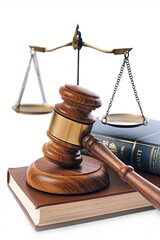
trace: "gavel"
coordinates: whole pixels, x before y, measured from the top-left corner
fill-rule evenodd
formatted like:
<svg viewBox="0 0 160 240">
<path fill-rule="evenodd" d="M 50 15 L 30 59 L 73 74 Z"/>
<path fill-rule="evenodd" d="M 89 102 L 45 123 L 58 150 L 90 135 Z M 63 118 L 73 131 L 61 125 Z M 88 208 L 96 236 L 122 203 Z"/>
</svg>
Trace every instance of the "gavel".
<svg viewBox="0 0 160 240">
<path fill-rule="evenodd" d="M 156 208 L 160 209 L 160 189 L 156 186 L 145 179 L 134 171 L 133 167 L 126 165 L 119 159 L 105 146 L 97 139 L 90 134 L 95 119 L 92 115 L 91 111 L 101 106 L 101 102 L 99 96 L 79 86 L 67 84 L 59 89 L 63 102 L 55 105 L 51 121 L 47 134 L 51 141 L 43 145 L 43 149 L 44 157 L 37 160 L 28 167 L 26 178 L 28 184 L 35 189 L 45 192 L 57 194 L 68 194 L 66 195 L 80 194 L 93 192 L 105 188 L 109 183 L 108 166 L 118 173 L 121 180 L 125 181 L 138 191 L 153 204 Z M 93 157 L 86 156 L 82 156 L 80 150 L 84 148 L 87 149 Z"/>
</svg>

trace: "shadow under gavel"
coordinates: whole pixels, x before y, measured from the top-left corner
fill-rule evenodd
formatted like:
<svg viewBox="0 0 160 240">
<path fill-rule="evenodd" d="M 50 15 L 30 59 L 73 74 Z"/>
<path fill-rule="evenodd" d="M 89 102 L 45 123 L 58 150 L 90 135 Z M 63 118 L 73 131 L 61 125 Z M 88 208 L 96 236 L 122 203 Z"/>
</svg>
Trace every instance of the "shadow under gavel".
<svg viewBox="0 0 160 240">
<path fill-rule="evenodd" d="M 89 91 L 78 86 L 66 85 L 60 88 L 60 93 L 64 102 L 55 105 L 53 114 L 47 134 L 51 141 L 43 145 L 43 149 L 44 157 L 37 160 L 28 168 L 26 178 L 28 184 L 34 188 L 46 192 L 58 194 L 79 194 L 93 192 L 101 189 L 105 187 L 109 184 L 109 178 L 107 169 L 107 165 L 117 172 L 120 178 L 128 183 L 138 191 L 152 203 L 156 208 L 160 209 L 160 189 L 136 173 L 132 167 L 126 165 L 121 161 L 106 147 L 90 134 L 93 124 L 95 120 L 92 115 L 91 111 L 101 106 L 101 102 L 98 96 Z M 83 148 L 87 149 L 96 159 L 86 156 L 81 157 L 80 150 Z"/>
</svg>

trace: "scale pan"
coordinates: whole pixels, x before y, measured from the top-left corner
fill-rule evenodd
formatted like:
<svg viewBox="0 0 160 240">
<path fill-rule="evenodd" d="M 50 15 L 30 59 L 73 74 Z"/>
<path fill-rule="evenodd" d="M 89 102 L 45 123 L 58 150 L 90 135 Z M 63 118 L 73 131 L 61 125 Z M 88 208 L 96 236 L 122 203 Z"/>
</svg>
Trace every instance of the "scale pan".
<svg viewBox="0 0 160 240">
<path fill-rule="evenodd" d="M 144 120 L 142 116 L 141 115 L 127 114 L 110 114 L 107 116 L 107 120 L 104 118 L 102 118 L 102 123 L 114 126 L 125 127 L 129 127 L 138 126 L 144 124 L 146 124 L 146 120 L 144 123 Z"/>
<path fill-rule="evenodd" d="M 53 111 L 53 106 L 52 106 L 45 104 L 40 105 L 38 104 L 20 104 L 22 105 L 17 106 L 19 105 L 15 105 L 11 108 L 14 110 L 19 113 L 28 114 L 38 115 L 39 114 L 44 114 L 49 113 Z"/>
</svg>

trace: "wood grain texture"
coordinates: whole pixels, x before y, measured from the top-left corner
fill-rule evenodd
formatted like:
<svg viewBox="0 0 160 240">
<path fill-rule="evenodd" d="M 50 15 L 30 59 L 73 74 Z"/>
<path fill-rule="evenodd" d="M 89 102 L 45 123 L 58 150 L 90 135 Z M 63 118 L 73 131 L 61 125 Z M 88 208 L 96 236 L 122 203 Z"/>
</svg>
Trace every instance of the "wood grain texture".
<svg viewBox="0 0 160 240">
<path fill-rule="evenodd" d="M 63 87 L 61 87 L 59 91 L 61 96 L 64 101 L 61 103 L 55 105 L 54 110 L 59 114 L 68 119 L 81 123 L 91 125 L 94 123 L 95 119 L 90 112 L 94 109 L 101 106 L 101 102 L 99 96 L 87 90 L 76 85 L 67 85 L 67 84 Z M 43 151 L 44 155 L 47 159 L 53 163 L 58 165 L 64 168 L 75 168 L 81 164 L 82 158 L 79 150 L 82 149 L 82 146 L 78 146 L 61 140 L 55 137 L 48 131 L 47 134 L 51 141 L 52 142 L 46 143 L 43 147 Z"/>
<path fill-rule="evenodd" d="M 93 156 L 105 163 L 118 173 L 120 178 L 128 183 L 138 191 L 151 202 L 154 206 L 160 210 L 160 190 L 158 187 L 146 180 L 134 171 L 134 169 L 130 166 L 125 165 L 122 161 L 121 161 L 106 147 L 97 139 L 93 136 L 91 135 L 87 135 L 89 136 L 84 137 L 83 142 L 82 140 L 83 147 L 87 149 Z"/>
<path fill-rule="evenodd" d="M 84 155 L 82 164 L 78 168 L 74 169 L 65 169 L 61 168 L 44 158 L 39 159 L 36 161 L 28 168 L 26 176 L 27 182 L 30 186 L 41 191 L 46 192 L 65 195 L 80 194 L 85 193 L 94 192 L 101 189 L 105 187 L 109 184 L 109 177 L 108 172 L 104 164 L 92 158 Z"/>
<path fill-rule="evenodd" d="M 56 112 L 60 114 L 65 117 L 81 123 L 89 124 L 93 124 L 95 121 L 95 119 L 91 113 L 91 111 L 101 106 L 101 101 L 98 95 L 95 94 L 91 92 L 90 91 L 76 85 L 72 85 L 66 84 L 65 86 L 60 88 L 60 94 L 64 102 L 56 104 L 54 108 Z"/>
<path fill-rule="evenodd" d="M 93 192 L 101 189 L 107 186 L 109 182 L 109 178 L 107 170 L 105 166 L 93 159 L 85 157 L 82 163 L 82 158 L 79 150 L 82 148 L 81 141 L 84 135 L 84 132 L 80 138 L 79 145 L 72 144 L 55 136 L 50 132 L 48 130 L 47 134 L 51 141 L 43 145 L 43 151 L 45 158 L 38 160 L 31 165 L 28 169 L 26 178 L 29 185 L 36 189 L 46 192 L 60 194 L 79 194 Z M 54 110 L 56 113 L 72 121 L 88 125 L 90 126 L 90 130 L 96 119 L 92 116 L 91 111 L 96 108 L 101 106 L 101 102 L 98 96 L 87 90 L 76 85 L 66 85 L 60 88 L 60 94 L 63 100 L 63 102 L 55 105 Z M 52 121 L 51 122 L 52 126 L 56 127 Z M 58 124 L 56 121 L 56 125 Z"/>
<path fill-rule="evenodd" d="M 48 132 L 47 133 L 48 137 L 52 140 L 51 141 L 47 143 L 44 144 L 42 149 L 45 157 L 50 161 L 53 163 L 58 165 L 64 168 L 75 168 L 81 164 L 82 160 L 82 158 L 79 150 L 81 147 L 65 142 L 58 139 L 53 136 Z"/>
<path fill-rule="evenodd" d="M 61 96 L 64 101 L 61 103 L 55 105 L 54 110 L 59 114 L 68 119 L 81 123 L 91 125 L 95 122 L 95 118 L 92 116 L 91 112 L 92 110 L 101 106 L 101 102 L 99 96 L 93 93 L 86 89 L 80 87 L 76 85 L 67 85 L 67 84 L 63 87 L 61 87 L 59 91 Z M 65 168 L 75 168 L 81 164 L 82 158 L 79 150 L 82 149 L 82 146 L 78 146 L 61 140 L 55 137 L 49 132 L 46 133 L 51 140 L 51 142 L 47 143 L 43 146 L 43 151 L 44 155 L 47 159 L 53 163 Z"/>
</svg>

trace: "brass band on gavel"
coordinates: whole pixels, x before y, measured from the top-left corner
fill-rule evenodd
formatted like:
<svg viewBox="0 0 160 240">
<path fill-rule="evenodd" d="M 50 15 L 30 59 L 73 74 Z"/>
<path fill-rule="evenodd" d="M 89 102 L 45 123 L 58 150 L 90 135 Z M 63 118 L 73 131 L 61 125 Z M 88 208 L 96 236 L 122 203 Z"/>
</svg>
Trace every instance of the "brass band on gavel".
<svg viewBox="0 0 160 240">
<path fill-rule="evenodd" d="M 89 125 L 81 123 L 76 122 L 72 120 L 66 118 L 54 111 L 48 131 L 51 134 L 55 137 L 66 142 L 76 145 L 81 145 L 81 140 L 82 142 L 83 137 L 90 133 L 92 128 L 92 125 Z"/>
</svg>

